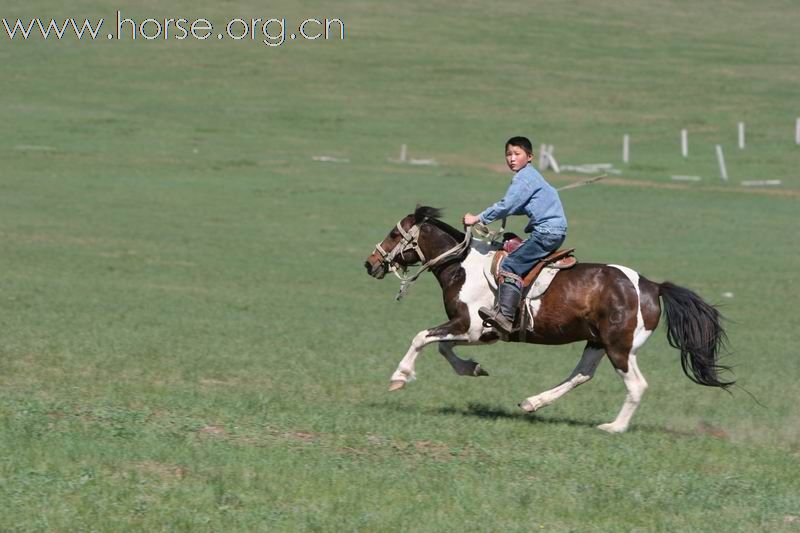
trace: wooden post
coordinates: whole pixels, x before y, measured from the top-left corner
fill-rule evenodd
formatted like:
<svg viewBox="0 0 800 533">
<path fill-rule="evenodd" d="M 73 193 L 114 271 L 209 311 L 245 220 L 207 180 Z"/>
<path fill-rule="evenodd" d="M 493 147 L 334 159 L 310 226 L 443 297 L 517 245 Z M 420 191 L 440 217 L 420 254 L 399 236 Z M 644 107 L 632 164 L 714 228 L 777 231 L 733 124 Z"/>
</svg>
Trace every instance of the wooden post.
<svg viewBox="0 0 800 533">
<path fill-rule="evenodd" d="M 796 125 L 795 140 L 797 145 L 800 145 L 800 118 L 799 116 L 796 120 Z"/>
<path fill-rule="evenodd" d="M 407 158 L 407 147 L 406 143 L 401 145 L 400 157 L 400 161 L 402 162 L 406 162 Z"/>
<path fill-rule="evenodd" d="M 630 140 L 629 134 L 624 134 L 623 139 L 623 143 L 622 160 L 625 164 L 629 163 L 629 138 Z"/>
<path fill-rule="evenodd" d="M 681 153 L 684 158 L 688 158 L 688 133 L 686 129 L 681 129 Z"/>
<path fill-rule="evenodd" d="M 721 178 L 727 182 L 728 178 L 723 152 L 721 145 L 716 145 L 716 151 L 720 172 Z"/>
</svg>

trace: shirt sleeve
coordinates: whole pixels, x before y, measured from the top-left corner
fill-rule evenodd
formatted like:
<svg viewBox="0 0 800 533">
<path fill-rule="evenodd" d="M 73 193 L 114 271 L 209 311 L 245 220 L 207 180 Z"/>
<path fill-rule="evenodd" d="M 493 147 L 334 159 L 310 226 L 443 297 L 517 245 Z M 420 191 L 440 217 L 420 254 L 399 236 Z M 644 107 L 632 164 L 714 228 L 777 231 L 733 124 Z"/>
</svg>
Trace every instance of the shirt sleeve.
<svg viewBox="0 0 800 533">
<path fill-rule="evenodd" d="M 533 186 L 526 180 L 519 176 L 515 176 L 504 197 L 494 204 L 486 209 L 478 215 L 483 224 L 489 224 L 494 221 L 519 211 L 526 205 L 533 193 Z"/>
</svg>

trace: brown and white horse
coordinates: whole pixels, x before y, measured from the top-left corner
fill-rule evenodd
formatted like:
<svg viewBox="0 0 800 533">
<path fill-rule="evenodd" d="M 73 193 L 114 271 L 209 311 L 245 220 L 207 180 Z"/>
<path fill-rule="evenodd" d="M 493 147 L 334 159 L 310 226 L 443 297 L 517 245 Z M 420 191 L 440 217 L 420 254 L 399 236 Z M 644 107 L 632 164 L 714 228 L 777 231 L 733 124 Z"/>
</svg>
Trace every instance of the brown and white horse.
<svg viewBox="0 0 800 533">
<path fill-rule="evenodd" d="M 662 312 L 661 299 L 665 307 L 668 343 L 680 351 L 682 368 L 690 380 L 702 385 L 726 388 L 734 383 L 719 380 L 718 371 L 728 369 L 717 362 L 726 339 L 719 312 L 693 292 L 668 282 L 654 283 L 625 266 L 581 263 L 555 276 L 533 318 L 534 327 L 524 342 L 553 345 L 587 341 L 581 359 L 568 378 L 555 387 L 526 399 L 519 404 L 524 411 L 533 412 L 550 404 L 574 388 L 590 380 L 605 353 L 628 389 L 625 401 L 615 420 L 597 427 L 609 432 L 625 432 L 648 384 L 637 365 L 637 353 L 657 326 Z M 381 279 L 390 271 L 421 263 L 432 271 L 441 286 L 448 320 L 442 324 L 419 332 L 391 378 L 390 390 L 400 389 L 415 378 L 415 359 L 426 345 L 438 341 L 439 351 L 459 375 L 472 376 L 488 375 L 477 362 L 458 357 L 452 348 L 458 345 L 478 345 L 502 340 L 493 329 L 484 327 L 477 309 L 493 305 L 494 293 L 484 273 L 486 263 L 490 261 L 495 249 L 484 241 L 474 241 L 462 252 L 448 258 L 447 252 L 466 240 L 465 234 L 441 221 L 439 209 L 419 206 L 415 212 L 401 219 L 364 263 L 370 276 Z M 434 266 L 427 258 L 441 258 Z"/>
</svg>

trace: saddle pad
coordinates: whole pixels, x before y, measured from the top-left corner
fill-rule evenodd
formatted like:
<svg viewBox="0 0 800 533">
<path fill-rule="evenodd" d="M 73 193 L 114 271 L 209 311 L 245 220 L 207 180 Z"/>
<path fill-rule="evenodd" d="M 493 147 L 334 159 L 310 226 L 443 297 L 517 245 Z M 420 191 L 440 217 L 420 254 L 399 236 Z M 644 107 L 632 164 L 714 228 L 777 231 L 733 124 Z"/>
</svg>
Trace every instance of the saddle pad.
<svg viewBox="0 0 800 533">
<path fill-rule="evenodd" d="M 541 306 L 541 298 L 551 283 L 554 278 L 562 269 L 549 267 L 545 266 L 524 296 L 521 312 L 527 314 L 524 321 L 525 327 L 530 332 L 534 331 L 535 318 Z"/>
<path fill-rule="evenodd" d="M 535 280 L 530 286 L 525 297 L 526 300 L 532 300 L 539 299 L 544 293 L 550 285 L 557 273 L 562 269 L 545 266 Z"/>
</svg>

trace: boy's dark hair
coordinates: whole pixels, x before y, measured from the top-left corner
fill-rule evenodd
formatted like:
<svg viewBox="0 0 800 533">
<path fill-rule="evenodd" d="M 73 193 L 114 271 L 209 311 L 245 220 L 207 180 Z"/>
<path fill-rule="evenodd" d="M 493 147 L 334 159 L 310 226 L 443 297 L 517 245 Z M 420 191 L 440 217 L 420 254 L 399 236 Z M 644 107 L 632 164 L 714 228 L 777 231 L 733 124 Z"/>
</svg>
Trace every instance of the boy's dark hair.
<svg viewBox="0 0 800 533">
<path fill-rule="evenodd" d="M 506 142 L 505 147 L 507 150 L 508 146 L 514 146 L 522 148 L 528 155 L 532 155 L 533 149 L 531 140 L 526 137 L 520 136 L 516 136 L 511 138 Z"/>
</svg>

